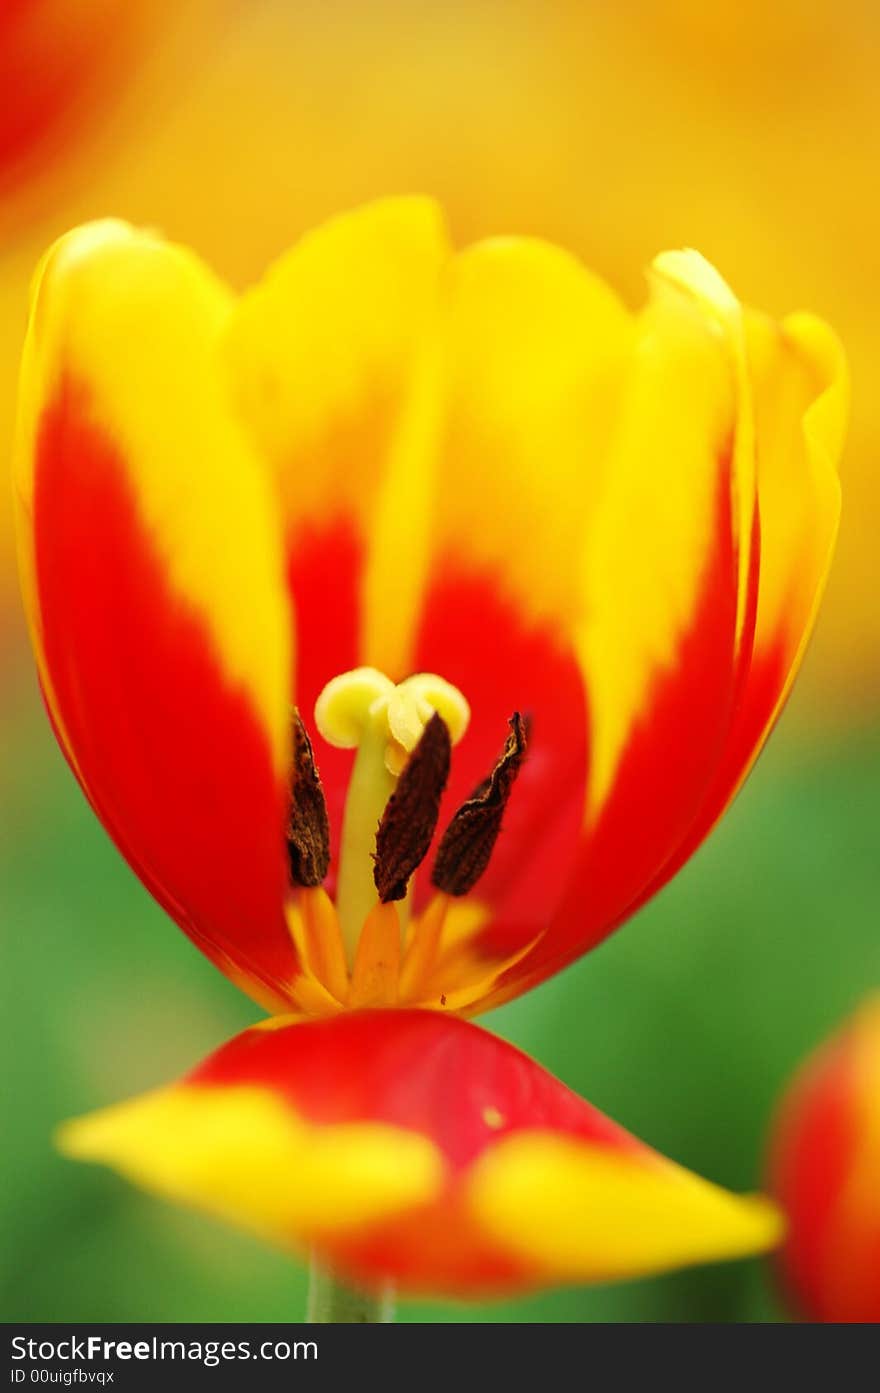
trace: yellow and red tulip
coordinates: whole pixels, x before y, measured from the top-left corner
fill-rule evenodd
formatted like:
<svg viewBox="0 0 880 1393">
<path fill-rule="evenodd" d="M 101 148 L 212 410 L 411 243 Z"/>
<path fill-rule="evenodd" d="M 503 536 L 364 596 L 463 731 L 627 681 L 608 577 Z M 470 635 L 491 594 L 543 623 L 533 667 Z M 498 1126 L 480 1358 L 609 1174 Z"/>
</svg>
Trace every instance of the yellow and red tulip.
<svg viewBox="0 0 880 1393">
<path fill-rule="evenodd" d="M 326 1016 L 351 1005 L 397 1004 L 473 1012 L 517 995 L 594 946 L 664 884 L 699 844 L 739 788 L 787 694 L 815 616 L 838 525 L 838 460 L 847 409 L 846 369 L 838 342 L 821 321 L 801 313 L 778 324 L 741 306 L 717 273 L 695 253 L 663 254 L 653 265 L 649 304 L 634 315 L 568 254 L 535 239 L 495 238 L 453 255 L 437 206 L 417 197 L 370 204 L 309 234 L 252 290 L 238 299 L 188 251 L 118 222 L 93 223 L 68 234 L 46 254 L 36 280 L 22 379 L 16 482 L 24 589 L 43 690 L 58 740 L 95 811 L 152 894 L 217 965 L 271 1010 Z M 382 905 L 369 880 L 372 839 L 383 806 L 433 710 L 461 737 L 428 837 L 486 784 L 514 712 L 529 747 L 486 873 L 473 885 L 432 888 L 423 872 L 400 906 Z M 292 706 L 324 782 L 331 840 L 327 889 L 292 881 L 285 831 L 306 787 L 295 778 Z M 315 708 L 341 678 L 361 705 L 321 720 Z M 368 725 L 373 743 L 371 785 L 356 794 Z M 377 699 L 384 713 L 378 736 L 367 713 Z M 334 894 L 354 906 L 338 917 Z"/>
<path fill-rule="evenodd" d="M 780 1269 L 793 1304 L 810 1319 L 821 1322 L 880 1323 L 880 997 L 870 999 L 845 1027 L 806 1061 L 784 1095 L 773 1127 L 769 1184 L 788 1218 L 788 1239 L 780 1254 Z"/>
<path fill-rule="evenodd" d="M 277 1018 L 252 1028 L 223 1047 L 180 1082 L 64 1125 L 58 1141 L 70 1156 L 109 1164 L 149 1190 L 232 1221 L 283 1247 L 312 1248 L 340 1274 L 370 1288 L 391 1279 L 400 1289 L 473 1297 L 566 1282 L 607 1281 L 761 1251 L 778 1241 L 782 1225 L 775 1207 L 763 1198 L 733 1196 L 663 1158 L 581 1100 L 516 1049 L 463 1020 L 425 1011 L 363 1011 L 302 1025 Z"/>
</svg>

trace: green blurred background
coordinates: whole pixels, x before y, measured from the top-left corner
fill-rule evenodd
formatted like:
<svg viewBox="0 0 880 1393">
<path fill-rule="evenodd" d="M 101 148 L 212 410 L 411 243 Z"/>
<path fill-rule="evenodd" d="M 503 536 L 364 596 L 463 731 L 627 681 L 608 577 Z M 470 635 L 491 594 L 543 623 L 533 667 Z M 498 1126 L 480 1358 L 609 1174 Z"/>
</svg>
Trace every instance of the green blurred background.
<svg viewBox="0 0 880 1393">
<path fill-rule="evenodd" d="M 635 301 L 641 267 L 661 244 L 693 243 L 717 260 L 740 292 L 778 314 L 803 303 L 829 316 L 849 348 L 855 367 L 856 417 L 845 470 L 842 545 L 816 641 L 789 711 L 741 797 L 709 842 L 661 897 L 586 961 L 483 1022 L 520 1045 L 571 1086 L 666 1154 L 734 1190 L 758 1185 L 772 1104 L 795 1064 L 879 982 L 877 792 L 880 782 L 880 702 L 876 557 L 880 407 L 877 403 L 880 215 L 876 97 L 877 13 L 854 3 L 695 4 L 453 3 L 335 0 L 323 7 L 265 0 L 171 5 L 88 0 L 76 10 L 82 28 L 93 8 L 100 44 L 80 55 L 68 108 L 12 161 L 0 138 L 0 431 L 9 439 L 28 276 L 41 248 L 70 223 L 110 211 L 155 224 L 194 244 L 238 285 L 258 275 L 264 262 L 314 220 L 373 194 L 419 188 L 444 198 L 458 239 L 514 228 L 564 240 Z M 0 507 L 0 738 L 0 875 L 5 1045 L 2 1311 L 6 1321 L 299 1320 L 304 1308 L 304 1273 L 292 1261 L 218 1224 L 159 1204 L 106 1173 L 60 1160 L 49 1145 L 58 1120 L 177 1076 L 257 1013 L 168 923 L 111 847 L 57 753 L 39 702 L 16 598 L 8 510 Z M 405 1319 L 732 1321 L 785 1319 L 766 1266 L 756 1261 L 482 1307 L 406 1303 Z M 72 0 L 33 0 L 46 35 Z M 110 21 L 138 14 L 137 41 L 123 46 Z M 34 52 L 31 82 L 46 87 L 44 49 Z M 112 55 L 116 84 L 103 80 Z"/>
</svg>

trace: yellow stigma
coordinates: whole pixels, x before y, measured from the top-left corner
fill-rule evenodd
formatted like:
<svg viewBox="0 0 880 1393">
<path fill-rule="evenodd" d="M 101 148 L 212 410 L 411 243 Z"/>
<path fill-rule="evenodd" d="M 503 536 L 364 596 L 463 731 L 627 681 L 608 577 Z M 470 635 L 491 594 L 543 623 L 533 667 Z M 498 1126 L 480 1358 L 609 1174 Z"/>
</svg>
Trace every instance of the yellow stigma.
<svg viewBox="0 0 880 1393">
<path fill-rule="evenodd" d="M 463 694 L 436 674 L 419 673 L 396 685 L 377 669 L 362 667 L 333 678 L 319 695 L 314 712 L 317 729 L 327 742 L 339 748 L 358 749 L 346 799 L 339 863 L 336 902 L 349 968 L 353 967 L 362 928 L 378 901 L 372 874 L 377 826 L 408 759 L 432 716 L 437 713 L 446 725 L 453 746 L 463 737 L 471 714 Z"/>
<path fill-rule="evenodd" d="M 432 714 L 438 713 L 446 725 L 453 745 L 459 741 L 467 729 L 470 716 L 469 704 L 459 690 L 436 674 L 422 673 L 409 677 L 397 685 L 376 669 L 365 667 L 350 671 L 331 680 L 320 694 L 315 707 L 315 722 L 320 733 L 330 744 L 342 748 L 358 748 L 369 731 L 384 739 L 384 763 L 388 773 L 398 778 Z"/>
</svg>

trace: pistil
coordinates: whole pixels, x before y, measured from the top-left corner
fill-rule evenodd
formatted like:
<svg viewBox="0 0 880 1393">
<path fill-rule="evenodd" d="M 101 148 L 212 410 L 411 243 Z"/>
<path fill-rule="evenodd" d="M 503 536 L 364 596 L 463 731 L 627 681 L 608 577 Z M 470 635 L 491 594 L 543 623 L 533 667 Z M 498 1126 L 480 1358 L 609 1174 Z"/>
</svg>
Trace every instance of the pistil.
<svg viewBox="0 0 880 1393">
<path fill-rule="evenodd" d="M 326 741 L 342 748 L 357 748 L 345 806 L 337 882 L 336 903 L 349 969 L 355 966 L 362 930 L 380 900 L 374 877 L 377 832 L 411 755 L 422 738 L 426 726 L 436 714 L 444 724 L 452 745 L 464 734 L 469 717 L 469 706 L 459 691 L 434 674 L 418 674 L 396 685 L 375 669 L 363 668 L 336 677 L 324 689 L 315 706 L 315 722 Z M 406 929 L 405 900 L 398 921 Z M 398 898 L 399 885 L 387 899 Z"/>
</svg>

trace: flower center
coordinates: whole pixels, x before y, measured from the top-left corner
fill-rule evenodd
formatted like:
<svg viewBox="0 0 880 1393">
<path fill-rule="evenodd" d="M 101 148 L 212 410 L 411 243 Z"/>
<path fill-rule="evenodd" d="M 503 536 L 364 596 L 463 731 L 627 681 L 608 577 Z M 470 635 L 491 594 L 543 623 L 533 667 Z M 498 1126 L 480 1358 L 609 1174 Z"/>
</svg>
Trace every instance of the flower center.
<svg viewBox="0 0 880 1393">
<path fill-rule="evenodd" d="M 458 742 L 467 728 L 470 714 L 468 703 L 457 689 L 435 674 L 417 674 L 396 685 L 376 669 L 362 667 L 335 678 L 322 690 L 315 707 L 315 721 L 320 734 L 333 746 L 358 749 L 345 805 L 338 875 L 336 905 L 349 965 L 353 964 L 362 929 L 378 898 L 373 862 L 377 854 L 377 835 L 403 772 L 433 717 L 438 716 L 452 745 Z M 445 776 L 437 793 L 437 807 L 445 784 Z"/>
<path fill-rule="evenodd" d="M 291 882 L 300 890 L 288 906 L 288 920 L 303 970 L 292 991 L 296 1004 L 311 1014 L 332 1013 L 344 1007 L 423 1002 L 442 953 L 447 912 L 454 899 L 468 893 L 486 869 L 499 833 L 506 804 L 526 751 L 526 728 L 518 712 L 513 715 L 506 744 L 493 768 L 453 816 L 440 839 L 431 875 L 434 894 L 420 915 L 411 921 L 410 900 L 413 875 L 430 850 L 451 765 L 451 750 L 467 729 L 470 712 L 464 696 L 439 675 L 420 673 L 396 684 L 374 668 L 360 668 L 336 677 L 322 690 L 314 710 L 316 727 L 330 745 L 357 750 L 346 799 L 338 864 L 335 906 L 321 887 L 330 865 L 330 837 L 326 804 L 309 736 L 298 712 L 294 711 L 291 798 L 286 832 Z M 442 1007 L 446 1005 L 446 985 L 428 991 Z"/>
</svg>

